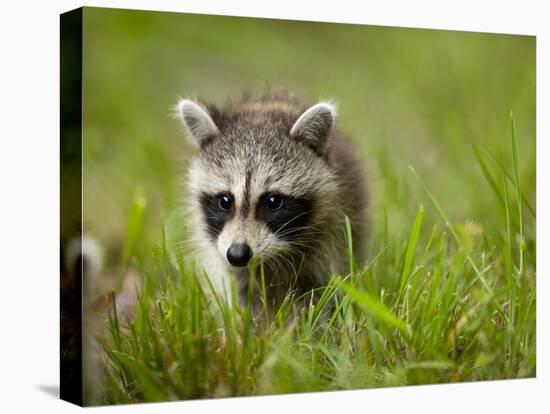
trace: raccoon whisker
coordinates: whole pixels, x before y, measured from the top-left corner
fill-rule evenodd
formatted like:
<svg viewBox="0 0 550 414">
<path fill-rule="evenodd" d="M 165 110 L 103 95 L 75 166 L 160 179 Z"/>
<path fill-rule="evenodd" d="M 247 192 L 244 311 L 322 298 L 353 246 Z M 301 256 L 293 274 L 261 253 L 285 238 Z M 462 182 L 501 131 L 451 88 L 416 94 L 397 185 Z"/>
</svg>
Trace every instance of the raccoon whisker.
<svg viewBox="0 0 550 414">
<path fill-rule="evenodd" d="M 188 240 L 183 240 L 175 243 L 173 244 L 177 247 L 182 246 L 193 244 L 195 244 L 204 243 L 204 240 L 200 239 L 186 239 Z"/>
<path fill-rule="evenodd" d="M 204 245 L 205 241 L 206 240 L 196 239 L 189 239 L 187 240 L 179 241 L 174 244 L 174 248 L 175 248 L 177 252 L 182 253 L 196 249 L 200 248 Z"/>
<path fill-rule="evenodd" d="M 311 255 L 314 253 L 322 255 L 326 253 L 325 252 L 315 247 L 311 246 L 311 244 L 305 243 L 297 243 L 293 245 L 299 248 L 304 254 Z"/>
<path fill-rule="evenodd" d="M 293 276 L 294 280 L 297 280 L 300 269 L 296 269 L 294 260 L 292 259 L 296 258 L 293 256 L 291 251 L 286 251 L 286 250 L 281 252 L 281 258 L 283 258 L 288 262 L 290 267 L 292 271 L 291 276 Z"/>
<path fill-rule="evenodd" d="M 315 230 L 319 231 L 321 230 L 317 227 L 309 226 L 302 226 L 298 227 L 292 228 L 285 230 L 284 232 L 280 232 L 274 233 L 278 236 L 295 233 L 295 232 L 299 232 L 305 230 Z"/>
<path fill-rule="evenodd" d="M 286 265 L 292 265 L 280 252 L 276 251 L 272 251 L 270 255 L 272 260 L 270 260 L 270 264 L 271 263 L 277 267 L 277 274 L 273 276 L 276 276 L 278 280 L 279 279 L 281 274 L 285 274 L 286 272 L 284 270 Z"/>
<path fill-rule="evenodd" d="M 282 238 L 294 235 L 295 233 L 298 237 L 299 235 L 304 240 L 308 240 L 310 239 L 304 237 L 309 237 L 317 235 L 326 235 L 330 234 L 326 232 L 315 228 L 307 229 L 308 228 L 301 229 L 303 228 L 298 228 L 296 229 L 292 229 L 277 236 L 281 238 Z M 294 238 L 289 241 L 300 240 L 300 238 L 299 238 Z"/>
<path fill-rule="evenodd" d="M 317 230 L 309 229 L 311 230 L 306 230 L 286 233 L 282 236 L 293 236 L 286 240 L 287 242 L 294 241 L 319 241 L 319 235 L 330 235 L 326 232 L 321 230 Z"/>
<path fill-rule="evenodd" d="M 287 243 L 294 246 L 301 247 L 308 249 L 313 250 L 319 253 L 322 253 L 322 250 L 318 249 L 317 247 L 313 246 L 313 240 L 294 240 L 287 242 Z"/>
<path fill-rule="evenodd" d="M 266 279 L 270 287 L 279 285 L 284 283 L 280 281 L 280 274 L 284 274 L 284 267 L 280 264 L 278 260 L 272 257 L 270 257 L 268 262 L 266 262 L 266 265 L 268 277 Z"/>
<path fill-rule="evenodd" d="M 311 210 L 307 210 L 295 216 L 283 224 L 275 233 L 275 235 L 278 235 L 278 233 L 295 220 L 307 214 L 309 214 L 313 211 Z"/>
<path fill-rule="evenodd" d="M 283 266 L 286 262 L 290 268 L 293 272 L 295 274 L 297 273 L 293 263 L 292 262 L 289 257 L 284 256 L 286 252 L 282 249 L 274 249 L 269 253 L 273 256 L 274 260 L 273 262 L 277 264 Z M 282 270 L 277 276 L 280 276 L 280 274 L 285 274 L 288 272 L 284 272 L 284 266 Z M 279 259 L 283 260 L 284 262 L 285 263 L 280 262 Z"/>
<path fill-rule="evenodd" d="M 308 250 L 314 251 L 320 254 L 324 253 L 319 249 L 312 245 L 317 241 L 303 236 L 311 236 L 317 234 L 328 234 L 325 232 L 320 230 L 315 227 L 311 226 L 304 226 L 296 229 L 290 229 L 280 234 L 279 237 L 283 237 L 291 234 L 296 232 L 300 232 L 302 237 L 298 239 L 289 240 L 285 241 L 286 246 L 291 245 L 302 247 Z M 269 243 L 264 250 L 269 251 Z M 306 229 L 306 231 L 301 231 L 302 229 Z M 264 238 L 261 243 L 265 240 Z"/>
<path fill-rule="evenodd" d="M 272 260 L 272 255 L 265 253 L 262 258 L 262 263 L 265 267 L 264 268 L 265 274 L 269 275 L 270 273 L 271 275 L 271 271 L 275 270 L 274 268 L 276 264 Z"/>
<path fill-rule="evenodd" d="M 174 249 L 179 252 L 179 251 L 183 251 L 191 249 L 195 247 L 196 247 L 196 245 L 187 243 L 189 244 L 179 244 L 174 246 Z"/>
<path fill-rule="evenodd" d="M 176 252 L 182 254 L 188 254 L 186 253 L 192 252 L 201 248 L 201 246 L 197 244 L 198 245 L 196 245 L 176 246 L 175 249 Z"/>
<path fill-rule="evenodd" d="M 329 233 L 322 231 L 318 230 L 318 231 L 309 230 L 307 231 L 299 231 L 284 233 L 279 237 L 284 238 L 286 242 L 302 240 L 307 241 L 319 241 L 318 236 L 328 235 Z"/>
<path fill-rule="evenodd" d="M 285 245 L 295 244 L 300 243 L 305 244 L 310 243 L 314 243 L 318 241 L 317 236 L 315 233 L 308 235 L 302 233 L 299 236 L 288 239 L 285 239 Z"/>
<path fill-rule="evenodd" d="M 321 220 L 317 222 L 315 226 L 307 225 L 305 225 L 294 228 L 289 229 L 282 233 L 281 234 L 282 227 L 274 234 L 279 236 L 283 234 L 286 234 L 286 232 L 300 231 L 306 229 L 313 229 L 319 231 L 320 231 L 320 226 L 326 225 L 327 221 L 325 220 Z M 298 217 L 300 216 L 295 216 Z"/>
</svg>

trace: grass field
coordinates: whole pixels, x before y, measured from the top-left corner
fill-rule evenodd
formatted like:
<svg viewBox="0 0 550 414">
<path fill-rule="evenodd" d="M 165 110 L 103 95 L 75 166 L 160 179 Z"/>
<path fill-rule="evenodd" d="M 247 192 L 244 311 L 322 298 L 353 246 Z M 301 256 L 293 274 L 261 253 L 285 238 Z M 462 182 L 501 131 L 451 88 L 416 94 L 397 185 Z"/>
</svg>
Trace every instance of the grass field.
<svg viewBox="0 0 550 414">
<path fill-rule="evenodd" d="M 89 371 L 95 391 L 88 402 L 97 404 L 378 387 L 385 386 L 532 377 L 536 370 L 535 315 L 536 302 L 535 89 L 535 41 L 532 37 L 246 19 L 91 9 L 85 11 L 84 63 L 84 224 L 86 233 L 98 239 L 106 249 L 106 268 L 118 275 L 131 268 L 139 272 L 145 283 L 134 319 L 129 322 L 112 312 L 98 318 L 106 327 L 100 341 L 100 371 Z M 291 296 L 275 317 L 253 321 L 248 309 L 209 300 L 208 287 L 197 283 L 196 269 L 179 246 L 192 226 L 181 213 L 181 177 L 192 151 L 169 111 L 179 96 L 195 95 L 218 102 L 245 89 L 263 88 L 267 84 L 288 89 L 310 100 L 331 96 L 339 103 L 339 124 L 351 136 L 369 172 L 371 232 L 367 263 L 356 263 L 350 255 L 350 273 L 334 276 L 318 304 L 293 314 Z"/>
</svg>

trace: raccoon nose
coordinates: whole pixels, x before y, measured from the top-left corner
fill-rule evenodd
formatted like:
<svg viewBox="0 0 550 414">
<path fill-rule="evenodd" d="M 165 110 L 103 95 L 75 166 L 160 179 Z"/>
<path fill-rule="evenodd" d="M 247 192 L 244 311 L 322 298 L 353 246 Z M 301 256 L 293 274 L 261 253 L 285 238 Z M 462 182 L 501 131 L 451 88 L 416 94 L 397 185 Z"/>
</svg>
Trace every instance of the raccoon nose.
<svg viewBox="0 0 550 414">
<path fill-rule="evenodd" d="M 240 244 L 232 244 L 227 251 L 227 258 L 230 264 L 234 266 L 242 267 L 247 265 L 251 258 L 253 254 L 252 250 L 248 244 L 244 243 Z"/>
</svg>

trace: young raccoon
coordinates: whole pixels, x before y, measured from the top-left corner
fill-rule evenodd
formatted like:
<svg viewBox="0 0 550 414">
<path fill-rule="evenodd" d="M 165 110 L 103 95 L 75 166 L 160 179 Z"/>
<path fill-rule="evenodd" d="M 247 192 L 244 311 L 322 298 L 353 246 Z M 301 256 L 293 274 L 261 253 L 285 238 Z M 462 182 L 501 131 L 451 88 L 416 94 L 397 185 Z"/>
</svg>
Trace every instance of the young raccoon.
<svg viewBox="0 0 550 414">
<path fill-rule="evenodd" d="M 263 264 L 268 300 L 276 307 L 289 292 L 300 295 L 326 284 L 333 273 L 348 274 L 349 266 L 345 233 L 345 215 L 351 220 L 354 256 L 362 262 L 366 237 L 364 177 L 353 149 L 335 127 L 336 110 L 333 104 L 324 101 L 307 107 L 290 96 L 267 95 L 257 99 L 247 98 L 229 104 L 223 109 L 186 99 L 181 100 L 176 109 L 191 141 L 198 147 L 198 154 L 192 159 L 188 174 L 189 205 L 192 223 L 196 224 L 195 240 L 199 246 L 197 258 L 218 291 L 229 299 L 230 277 L 235 276 L 241 299 L 246 295 L 249 279 L 247 266 L 254 256 Z"/>
</svg>

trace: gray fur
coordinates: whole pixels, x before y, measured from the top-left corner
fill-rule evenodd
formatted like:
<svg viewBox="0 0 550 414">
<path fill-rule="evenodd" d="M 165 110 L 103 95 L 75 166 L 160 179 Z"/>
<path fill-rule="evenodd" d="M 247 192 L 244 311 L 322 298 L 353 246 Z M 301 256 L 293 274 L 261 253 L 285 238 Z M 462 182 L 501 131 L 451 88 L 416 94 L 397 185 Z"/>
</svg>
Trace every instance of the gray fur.
<svg viewBox="0 0 550 414">
<path fill-rule="evenodd" d="M 189 132 L 200 144 L 200 149 L 191 162 L 188 177 L 189 212 L 196 227 L 194 238 L 197 261 L 206 271 L 216 287 L 228 297 L 229 277 L 235 276 L 240 287 L 245 291 L 248 278 L 246 268 L 231 268 L 224 254 L 230 244 L 236 242 L 247 242 L 263 263 L 271 302 L 275 307 L 289 291 L 302 294 L 327 283 L 332 273 L 347 274 L 349 269 L 344 232 L 345 215 L 351 219 L 355 258 L 361 263 L 363 259 L 367 228 L 365 212 L 367 201 L 363 173 L 349 143 L 335 127 L 335 111 L 332 105 L 323 102 L 313 106 L 304 105 L 288 95 L 266 95 L 255 99 L 248 97 L 229 104 L 221 110 L 211 105 L 204 105 L 204 111 L 216 129 L 216 134 L 208 121 L 202 123 L 209 128 L 192 128 L 184 115 L 183 120 Z M 297 241 L 285 242 L 254 215 L 263 194 L 272 192 L 311 199 L 313 207 L 307 226 L 303 226 L 301 236 Z M 213 242 L 206 233 L 205 214 L 201 208 L 200 197 L 204 194 L 234 193 L 236 212 Z M 186 99 L 179 107 L 192 107 Z"/>
</svg>

